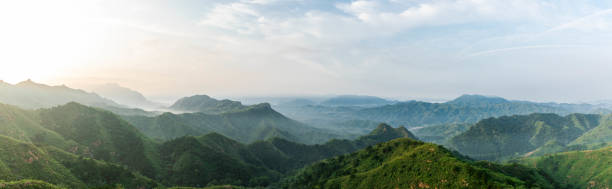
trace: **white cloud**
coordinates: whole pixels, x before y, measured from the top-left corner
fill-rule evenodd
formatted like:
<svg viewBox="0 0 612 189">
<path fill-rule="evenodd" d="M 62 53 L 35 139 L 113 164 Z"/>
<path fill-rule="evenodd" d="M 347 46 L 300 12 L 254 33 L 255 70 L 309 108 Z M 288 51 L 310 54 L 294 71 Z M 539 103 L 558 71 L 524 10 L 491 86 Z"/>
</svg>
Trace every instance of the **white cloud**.
<svg viewBox="0 0 612 189">
<path fill-rule="evenodd" d="M 136 80 L 144 74 L 168 72 L 178 73 L 176 81 L 164 83 L 169 87 L 178 81 L 187 81 L 183 89 L 207 87 L 220 93 L 231 93 L 244 91 L 297 92 L 311 88 L 319 92 L 329 91 L 339 93 L 382 91 L 399 95 L 423 90 L 422 95 L 434 95 L 438 92 L 471 92 L 487 92 L 487 87 L 505 84 L 516 86 L 525 78 L 536 79 L 555 62 L 569 62 L 567 58 L 575 57 L 592 58 L 594 62 L 606 60 L 582 49 L 600 47 L 608 50 L 612 40 L 610 33 L 610 6 L 574 1 L 555 2 L 540 0 L 362 0 L 345 1 L 309 0 L 255 0 L 193 1 L 189 4 L 177 1 L 146 1 L 142 0 L 124 7 L 125 3 L 114 3 L 107 11 L 113 13 L 99 22 L 114 26 L 108 36 L 116 40 L 104 42 L 105 47 L 121 49 L 121 53 L 105 53 L 115 70 L 122 70 L 126 73 L 136 70 L 131 79 Z M 511 70 L 499 77 L 495 72 L 506 68 Z M 564 80 L 560 75 L 548 74 L 554 77 L 546 80 Z M 563 69 L 577 68 L 565 63 Z M 516 62 L 529 62 L 518 66 L 512 65 Z M 579 52 L 583 54 L 565 55 L 569 52 Z M 566 54 L 553 56 L 555 51 Z M 522 69 L 534 71 L 525 74 Z M 110 65 L 101 63 L 98 68 Z M 554 52 L 549 54 L 533 52 Z M 132 66 L 121 67 L 124 63 Z"/>
<path fill-rule="evenodd" d="M 249 4 L 236 2 L 237 3 L 223 4 L 217 4 L 206 16 L 200 23 L 202 25 L 214 27 L 232 31 L 236 31 L 240 33 L 246 34 L 254 32 L 256 26 L 255 25 L 257 20 L 263 20 L 263 17 L 255 10 L 251 8 Z"/>
</svg>

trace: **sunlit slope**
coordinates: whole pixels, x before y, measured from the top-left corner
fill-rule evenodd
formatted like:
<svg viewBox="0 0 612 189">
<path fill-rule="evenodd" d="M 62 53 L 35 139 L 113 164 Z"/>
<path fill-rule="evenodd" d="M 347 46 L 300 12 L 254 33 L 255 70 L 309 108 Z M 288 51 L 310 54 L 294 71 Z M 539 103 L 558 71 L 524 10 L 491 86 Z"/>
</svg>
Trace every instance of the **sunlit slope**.
<svg viewBox="0 0 612 189">
<path fill-rule="evenodd" d="M 567 152 L 521 160 L 526 164 L 540 169 L 552 176 L 562 184 L 569 188 L 608 188 L 612 187 L 612 147 L 608 147 L 597 150 L 577 151 Z"/>
<path fill-rule="evenodd" d="M 549 188 L 555 188 L 545 177 L 529 169 L 524 172 L 517 172 L 517 174 L 532 175 L 534 179 L 526 179 L 522 180 L 513 175 L 492 170 L 460 158 L 444 148 L 435 144 L 425 143 L 409 139 L 398 139 L 364 149 L 354 153 L 325 160 L 307 167 L 292 178 L 283 183 L 283 188 L 528 188 L 532 187 Z"/>
<path fill-rule="evenodd" d="M 0 135 L 10 136 L 12 138 L 27 142 L 38 144 L 52 145 L 67 149 L 75 144 L 75 143 L 67 141 L 60 135 L 42 126 L 40 122 L 38 114 L 35 112 L 24 110 L 14 106 L 4 104 L 0 104 Z"/>
<path fill-rule="evenodd" d="M 50 183 L 79 188 L 85 187 L 85 184 L 79 180 L 66 168 L 45 151 L 32 144 L 20 141 L 4 136 L 0 136 L 0 180 L 17 180 L 26 178 L 29 179 L 43 180 Z"/>
<path fill-rule="evenodd" d="M 75 142 L 79 144 L 66 151 L 97 159 L 121 164 L 150 177 L 154 177 L 159 167 L 156 163 L 156 159 L 157 149 L 151 140 L 145 137 L 134 127 L 114 114 L 104 110 L 93 108 L 74 103 L 70 103 L 65 105 L 52 108 L 39 110 L 41 125 L 63 136 L 66 140 Z"/>
<path fill-rule="evenodd" d="M 45 181 L 60 186 L 71 188 L 102 187 L 117 184 L 132 188 L 143 187 L 149 188 L 157 186 L 157 183 L 145 177 L 134 173 L 121 166 L 91 159 L 79 157 L 51 146 L 39 147 L 32 144 L 17 140 L 4 136 L 0 136 L 0 180 L 15 181 L 21 179 L 32 179 Z M 11 184 L 15 186 L 25 186 L 24 183 L 15 182 Z M 32 182 L 33 186 L 37 186 L 37 182 Z"/>
<path fill-rule="evenodd" d="M 600 125 L 599 125 L 585 133 L 574 141 L 569 144 L 574 145 L 578 145 L 582 146 L 586 148 L 593 148 L 594 146 L 609 145 L 612 141 L 612 115 L 608 115 L 601 118 Z"/>
</svg>

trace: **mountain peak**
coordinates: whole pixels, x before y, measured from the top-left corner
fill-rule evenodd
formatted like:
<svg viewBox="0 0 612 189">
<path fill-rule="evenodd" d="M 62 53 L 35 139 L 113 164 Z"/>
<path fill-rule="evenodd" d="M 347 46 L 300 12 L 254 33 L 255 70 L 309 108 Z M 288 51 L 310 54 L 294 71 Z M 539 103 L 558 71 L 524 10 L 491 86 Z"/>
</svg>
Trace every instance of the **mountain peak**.
<svg viewBox="0 0 612 189">
<path fill-rule="evenodd" d="M 382 123 L 377 126 L 377 128 L 372 131 L 368 136 L 377 136 L 384 137 L 389 139 L 398 138 L 409 138 L 416 139 L 416 137 L 409 131 L 405 128 L 406 127 L 401 126 L 397 128 L 394 128 L 389 125 L 385 123 Z"/>
<path fill-rule="evenodd" d="M 21 86 L 46 86 L 46 85 L 38 83 L 35 82 L 30 79 L 27 79 L 27 80 L 20 82 L 16 85 Z"/>
<path fill-rule="evenodd" d="M 211 114 L 219 114 L 219 113 L 235 111 L 244 109 L 245 107 L 241 102 L 237 101 L 227 100 L 229 99 L 222 100 L 218 100 L 211 97 L 207 95 L 193 95 L 195 96 L 185 97 L 180 99 L 173 104 L 170 108 L 175 110 L 190 111 L 201 112 Z"/>
<path fill-rule="evenodd" d="M 388 131 L 394 129 L 391 126 L 385 123 L 380 123 L 377 127 L 377 128 L 373 130 L 370 134 L 378 134 L 388 132 Z"/>
</svg>

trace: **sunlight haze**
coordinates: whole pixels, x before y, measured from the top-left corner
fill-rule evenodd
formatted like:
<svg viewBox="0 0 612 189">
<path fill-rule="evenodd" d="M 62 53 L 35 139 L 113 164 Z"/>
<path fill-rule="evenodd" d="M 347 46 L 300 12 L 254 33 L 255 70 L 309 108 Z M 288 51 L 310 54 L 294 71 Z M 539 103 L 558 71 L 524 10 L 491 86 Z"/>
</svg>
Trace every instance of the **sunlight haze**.
<svg viewBox="0 0 612 189">
<path fill-rule="evenodd" d="M 612 4 L 607 1 L 500 1 L 496 0 L 484 1 L 366 1 L 234 0 L 128 1 L 104 0 L 24 0 L 0 2 L 0 54 L 0 79 L 14 84 L 29 78 L 40 82 L 86 88 L 91 85 L 103 83 L 117 83 L 140 91 L 149 96 L 183 96 L 197 93 L 223 96 L 324 94 L 351 94 L 374 95 L 400 99 L 421 98 L 453 98 L 462 94 L 486 94 L 526 100 L 572 102 L 607 99 L 612 93 L 612 87 L 602 84 L 612 79 L 611 68 L 612 48 Z"/>
</svg>

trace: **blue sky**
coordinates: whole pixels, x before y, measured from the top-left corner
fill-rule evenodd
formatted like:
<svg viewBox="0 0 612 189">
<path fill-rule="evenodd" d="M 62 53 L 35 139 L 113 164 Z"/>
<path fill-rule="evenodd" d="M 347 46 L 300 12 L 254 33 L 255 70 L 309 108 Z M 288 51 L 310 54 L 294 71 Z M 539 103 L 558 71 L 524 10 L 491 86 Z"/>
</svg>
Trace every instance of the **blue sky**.
<svg viewBox="0 0 612 189">
<path fill-rule="evenodd" d="M 0 34 L 0 39 L 11 42 L 0 46 L 0 50 L 16 55 L 0 57 L 4 71 L 0 71 L 0 79 L 15 81 L 28 78 L 56 84 L 64 83 L 79 87 L 101 82 L 115 82 L 153 96 L 178 96 L 201 93 L 219 96 L 331 94 L 365 94 L 403 99 L 418 98 L 452 98 L 464 93 L 494 95 L 515 99 L 546 101 L 582 101 L 610 99 L 612 88 L 608 83 L 612 78 L 612 1 L 471 0 L 467 1 L 439 0 L 428 1 L 410 0 L 353 1 L 305 0 L 161 0 L 54 1 L 38 8 L 31 5 L 44 1 L 25 0 L 26 3 L 11 3 L 4 5 L 3 21 L 11 21 Z M 44 54 L 41 56 L 22 58 L 25 54 Z M 24 48 L 13 48 L 25 42 Z M 33 73 L 31 67 L 42 67 Z M 44 45 L 38 48 L 25 47 Z"/>
</svg>

